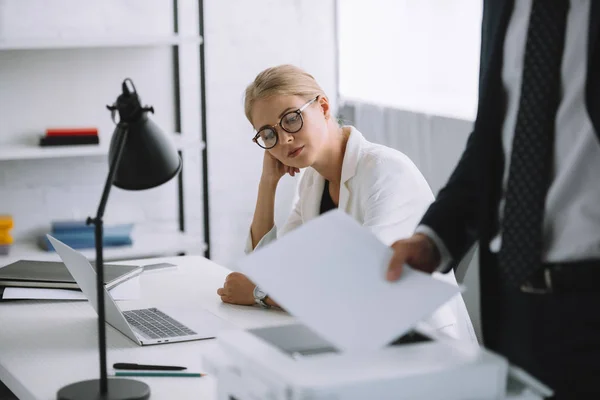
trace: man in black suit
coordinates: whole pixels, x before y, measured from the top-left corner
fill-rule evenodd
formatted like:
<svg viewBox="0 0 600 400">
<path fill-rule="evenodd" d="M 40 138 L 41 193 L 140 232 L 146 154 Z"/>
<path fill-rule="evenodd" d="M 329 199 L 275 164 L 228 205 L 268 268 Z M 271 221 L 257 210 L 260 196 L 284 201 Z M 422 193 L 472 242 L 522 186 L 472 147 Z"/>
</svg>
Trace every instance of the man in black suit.
<svg viewBox="0 0 600 400">
<path fill-rule="evenodd" d="M 426 272 L 451 270 L 477 240 L 480 247 L 480 285 L 483 335 L 485 346 L 504 355 L 554 389 L 556 399 L 600 399 L 600 16 L 600 0 L 489 0 L 484 2 L 479 102 L 477 117 L 465 150 L 453 174 L 425 215 L 413 237 L 393 243 L 394 255 L 388 271 L 388 280 L 399 279 L 404 263 Z"/>
</svg>

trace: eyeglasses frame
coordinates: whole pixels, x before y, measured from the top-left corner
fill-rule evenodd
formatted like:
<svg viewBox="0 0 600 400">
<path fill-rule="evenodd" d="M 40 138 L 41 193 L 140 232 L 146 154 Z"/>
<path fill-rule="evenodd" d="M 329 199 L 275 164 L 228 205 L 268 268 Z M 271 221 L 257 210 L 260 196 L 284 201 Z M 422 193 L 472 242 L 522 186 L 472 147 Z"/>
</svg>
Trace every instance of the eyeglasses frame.
<svg viewBox="0 0 600 400">
<path fill-rule="evenodd" d="M 269 126 L 265 126 L 258 131 L 252 140 L 255 143 L 261 148 L 266 150 L 274 148 L 278 143 L 279 139 L 279 135 L 276 128 L 280 127 L 286 132 L 291 134 L 299 132 L 303 127 L 304 122 L 302 114 L 304 110 L 310 106 L 313 103 L 319 99 L 320 95 L 317 95 L 316 97 L 310 100 L 302 106 L 296 110 L 292 110 L 284 114 L 276 125 Z M 299 115 L 301 120 L 301 124 L 299 129 L 293 132 L 289 131 L 283 127 L 282 122 L 284 118 L 288 115 L 294 113 Z M 275 133 L 275 137 L 276 139 L 274 145 L 270 147 L 265 147 L 261 146 L 258 142 L 258 138 L 260 137 L 260 132 L 264 130 L 271 128 Z"/>
</svg>

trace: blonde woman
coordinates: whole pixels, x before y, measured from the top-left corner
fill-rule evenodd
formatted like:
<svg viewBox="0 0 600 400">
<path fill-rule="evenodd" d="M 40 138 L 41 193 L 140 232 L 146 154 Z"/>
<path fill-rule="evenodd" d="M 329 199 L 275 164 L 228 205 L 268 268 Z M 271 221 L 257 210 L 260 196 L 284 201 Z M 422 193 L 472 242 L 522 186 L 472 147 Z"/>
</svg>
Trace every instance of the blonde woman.
<svg viewBox="0 0 600 400">
<path fill-rule="evenodd" d="M 399 151 L 366 141 L 358 130 L 351 126 L 339 126 L 334 116 L 327 96 L 312 76 L 295 66 L 283 65 L 262 71 L 247 88 L 245 94 L 245 114 L 256 131 L 253 141 L 264 154 L 263 165 L 255 211 L 246 248 L 247 253 L 276 240 L 278 233 L 282 235 L 329 210 L 339 208 L 368 228 L 384 242 L 390 244 L 399 238 L 411 236 L 424 212 L 434 198 L 423 176 L 409 158 Z M 426 321 L 434 328 L 460 339 L 475 340 L 473 329 L 462 298 L 460 294 L 437 311 Z M 223 302 L 244 305 L 260 304 L 267 308 L 278 304 L 242 274 L 235 272 L 228 276 L 222 288 L 217 291 Z M 299 184 L 299 197 L 286 223 L 279 232 L 274 223 L 274 209 L 276 189 L 281 178 L 287 173 L 293 176 L 306 168 Z M 457 284 L 453 272 L 439 277 Z M 410 305 L 398 304 L 399 310 Z"/>
</svg>

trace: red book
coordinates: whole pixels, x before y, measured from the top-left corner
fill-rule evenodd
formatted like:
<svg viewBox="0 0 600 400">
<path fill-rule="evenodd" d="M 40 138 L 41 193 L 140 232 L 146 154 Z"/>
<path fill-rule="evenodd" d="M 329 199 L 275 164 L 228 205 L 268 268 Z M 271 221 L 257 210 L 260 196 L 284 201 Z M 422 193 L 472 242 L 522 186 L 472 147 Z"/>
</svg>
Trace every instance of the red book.
<svg viewBox="0 0 600 400">
<path fill-rule="evenodd" d="M 46 129 L 46 137 L 74 136 L 98 136 L 98 128 L 57 128 L 55 129 Z"/>
</svg>

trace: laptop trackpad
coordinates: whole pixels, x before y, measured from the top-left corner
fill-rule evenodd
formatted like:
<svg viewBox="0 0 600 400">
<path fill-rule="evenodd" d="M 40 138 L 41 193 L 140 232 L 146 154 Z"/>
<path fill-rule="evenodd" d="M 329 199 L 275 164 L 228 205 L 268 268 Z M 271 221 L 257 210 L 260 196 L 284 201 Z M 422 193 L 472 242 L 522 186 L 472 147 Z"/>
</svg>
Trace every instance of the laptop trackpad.
<svg viewBox="0 0 600 400">
<path fill-rule="evenodd" d="M 159 307 L 158 309 L 192 330 L 197 333 L 199 337 L 206 338 L 214 338 L 223 330 L 236 328 L 235 325 L 215 315 L 208 311 L 201 308 L 193 310 L 164 307 Z"/>
</svg>

